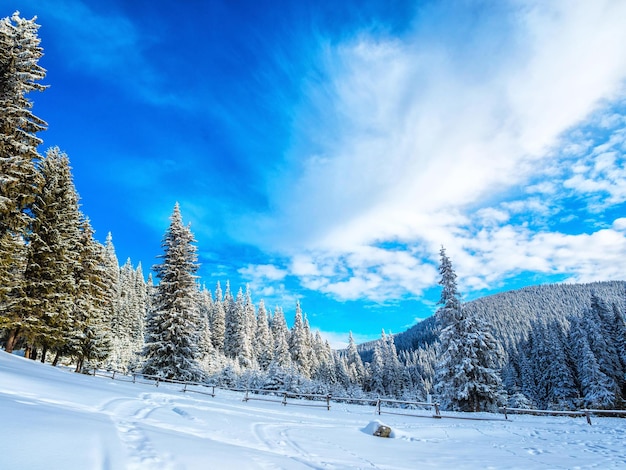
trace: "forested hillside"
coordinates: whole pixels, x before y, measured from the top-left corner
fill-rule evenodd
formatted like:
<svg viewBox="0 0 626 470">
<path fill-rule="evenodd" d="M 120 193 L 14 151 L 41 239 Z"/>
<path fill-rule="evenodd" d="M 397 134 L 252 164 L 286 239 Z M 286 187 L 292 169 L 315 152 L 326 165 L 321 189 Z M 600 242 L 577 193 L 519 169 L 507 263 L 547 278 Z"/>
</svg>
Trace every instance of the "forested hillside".
<svg viewBox="0 0 626 470">
<path fill-rule="evenodd" d="M 620 311 L 626 311 L 626 281 L 611 281 L 585 284 L 552 284 L 531 286 L 484 297 L 465 303 L 463 308 L 472 314 L 476 314 L 485 320 L 507 351 L 515 349 L 520 342 L 527 339 L 536 322 L 555 323 L 567 328 L 573 318 L 580 318 L 590 309 L 592 292 L 610 304 L 615 304 Z M 436 316 L 433 316 L 394 336 L 395 343 L 398 350 L 411 350 L 431 344 L 437 339 Z M 374 347 L 372 342 L 359 345 L 359 351 L 364 355 Z"/>
<path fill-rule="evenodd" d="M 585 284 L 556 284 L 533 286 L 484 297 L 462 305 L 466 315 L 480 318 L 501 344 L 505 352 L 502 377 L 512 405 L 563 408 L 573 408 L 579 406 L 622 406 L 626 391 L 626 325 L 623 318 L 626 308 L 626 281 L 611 281 Z M 410 364 L 421 363 L 419 370 L 427 384 L 432 382 L 437 364 L 436 347 L 440 331 L 436 314 L 404 332 L 395 335 L 394 340 L 400 356 Z M 365 361 L 369 361 L 377 341 L 359 345 L 359 351 Z"/>
</svg>

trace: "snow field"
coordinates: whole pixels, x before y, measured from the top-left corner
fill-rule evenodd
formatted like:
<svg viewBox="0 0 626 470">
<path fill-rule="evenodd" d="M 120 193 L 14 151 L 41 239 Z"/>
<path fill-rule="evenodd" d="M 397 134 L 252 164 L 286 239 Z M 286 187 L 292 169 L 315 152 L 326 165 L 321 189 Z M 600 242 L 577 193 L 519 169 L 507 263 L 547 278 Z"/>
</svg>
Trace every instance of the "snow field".
<svg viewBox="0 0 626 470">
<path fill-rule="evenodd" d="M 219 468 L 225 464 L 230 468 L 263 469 L 342 469 L 346 468 L 379 469 L 451 468 L 458 469 L 626 469 L 626 418 L 594 418 L 594 426 L 589 426 L 584 418 L 514 415 L 506 422 L 501 415 L 478 414 L 484 421 L 374 414 L 374 407 L 333 403 L 330 409 L 256 401 L 242 402 L 243 393 L 216 390 L 217 397 L 181 392 L 181 386 L 135 384 L 76 374 L 1 352 L 0 360 L 0 468 L 59 469 L 176 469 Z M 375 438 L 370 431 L 378 421 L 393 429 L 392 439 Z"/>
</svg>

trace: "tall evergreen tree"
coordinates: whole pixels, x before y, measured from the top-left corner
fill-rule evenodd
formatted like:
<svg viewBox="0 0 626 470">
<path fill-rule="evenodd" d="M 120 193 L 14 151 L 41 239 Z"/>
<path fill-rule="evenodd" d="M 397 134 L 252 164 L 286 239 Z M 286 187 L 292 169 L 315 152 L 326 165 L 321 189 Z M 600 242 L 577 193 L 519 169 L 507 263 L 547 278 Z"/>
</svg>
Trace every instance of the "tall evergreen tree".
<svg viewBox="0 0 626 470">
<path fill-rule="evenodd" d="M 22 313 L 23 323 L 23 334 L 29 346 L 27 351 L 41 346 L 44 355 L 47 350 L 62 354 L 70 339 L 76 295 L 76 283 L 75 274 L 79 268 L 81 214 L 78 205 L 78 197 L 73 182 L 68 157 L 57 148 L 51 148 L 42 162 L 40 169 L 43 183 L 32 208 L 33 220 L 29 244 L 27 264 L 24 277 L 25 281 L 24 295 L 20 309 Z"/>
<path fill-rule="evenodd" d="M 272 318 L 271 329 L 274 345 L 274 357 L 273 362 L 280 367 L 288 367 L 292 365 L 291 356 L 289 351 L 288 338 L 289 333 L 283 312 L 280 307 L 276 307 Z"/>
<path fill-rule="evenodd" d="M 440 359 L 437 372 L 435 389 L 444 408 L 462 411 L 482 411 L 494 409 L 502 398 L 502 386 L 498 370 L 503 354 L 502 347 L 477 317 L 464 314 L 456 284 L 456 275 L 443 247 L 440 251 L 440 267 L 442 294 L 439 303 L 443 305 L 437 313 L 442 325 L 442 331 L 440 337 Z"/>
<path fill-rule="evenodd" d="M 215 294 L 215 300 L 213 304 L 213 308 L 211 314 L 211 320 L 210 324 L 212 344 L 215 350 L 219 352 L 224 352 L 225 330 L 225 311 L 221 288 L 218 280 L 216 287 Z"/>
<path fill-rule="evenodd" d="M 293 363 L 305 377 L 310 377 L 311 371 L 311 352 L 303 317 L 299 301 L 296 303 L 296 310 L 294 323 L 289 335 L 289 339 L 288 343 Z"/>
<path fill-rule="evenodd" d="M 251 339 L 248 335 L 247 321 L 244 296 L 243 291 L 239 289 L 236 299 L 232 302 L 232 296 L 228 295 L 230 290 L 227 285 L 227 294 L 226 298 L 228 307 L 226 311 L 226 322 L 224 352 L 227 357 L 233 358 L 238 360 L 240 366 L 245 367 L 251 367 L 253 363 L 252 352 Z"/>
<path fill-rule="evenodd" d="M 36 166 L 41 157 L 36 149 L 42 141 L 36 134 L 45 129 L 46 123 L 32 113 L 32 102 L 25 96 L 32 91 L 41 91 L 47 88 L 39 83 L 45 76 L 46 72 L 38 63 L 43 54 L 38 33 L 36 18 L 29 20 L 20 17 L 19 12 L 15 12 L 11 18 L 0 19 L 0 330 L 7 330 L 6 352 L 11 352 L 22 333 L 23 323 L 17 304 L 23 297 L 23 275 L 26 264 L 26 240 L 31 219 L 29 212 L 41 181 Z"/>
<path fill-rule="evenodd" d="M 82 221 L 78 270 L 75 274 L 77 291 L 75 301 L 73 351 L 77 362 L 75 371 L 80 372 L 84 368 L 97 366 L 109 355 L 111 342 L 109 321 L 106 317 L 106 305 L 108 298 L 108 287 L 106 283 L 104 256 L 104 247 L 93 238 L 93 230 L 88 219 Z"/>
<path fill-rule="evenodd" d="M 155 302 L 144 351 L 145 361 L 143 372 L 150 375 L 157 375 L 168 379 L 197 380 L 201 378 L 202 373 L 197 363 L 198 335 L 199 324 L 196 299 L 196 273 L 198 269 L 195 241 L 189 226 L 183 225 L 183 219 L 177 202 L 171 217 L 171 223 L 165 234 L 162 244 L 164 251 L 161 264 L 156 265 L 154 269 L 160 281 L 157 287 Z"/>
<path fill-rule="evenodd" d="M 258 307 L 256 331 L 254 337 L 253 345 L 259 366 L 263 370 L 267 370 L 272 362 L 273 356 L 274 342 L 270 331 L 268 318 L 263 300 L 261 300 Z"/>
<path fill-rule="evenodd" d="M 350 375 L 352 383 L 362 384 L 365 377 L 365 369 L 361 357 L 358 352 L 352 333 L 351 331 L 349 334 L 349 341 L 348 346 L 346 352 L 346 361 Z"/>
</svg>

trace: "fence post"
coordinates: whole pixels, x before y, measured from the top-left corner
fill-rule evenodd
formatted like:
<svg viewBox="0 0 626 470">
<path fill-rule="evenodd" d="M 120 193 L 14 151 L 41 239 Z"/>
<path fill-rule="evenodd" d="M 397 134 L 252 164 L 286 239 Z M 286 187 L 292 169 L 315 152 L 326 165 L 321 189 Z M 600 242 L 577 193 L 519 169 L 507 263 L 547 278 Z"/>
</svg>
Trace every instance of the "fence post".
<svg viewBox="0 0 626 470">
<path fill-rule="evenodd" d="M 159 383 L 159 378 L 157 375 L 155 385 L 158 389 Z"/>
<path fill-rule="evenodd" d="M 381 402 L 380 398 L 378 398 L 376 404 L 376 411 L 379 416 L 381 413 Z"/>
<path fill-rule="evenodd" d="M 182 391 L 185 392 L 187 391 L 187 382 L 185 382 L 184 385 L 184 387 Z"/>
<path fill-rule="evenodd" d="M 115 378 L 116 370 L 113 370 L 113 373 L 111 378 L 113 379 L 111 380 L 115 380 Z"/>
<path fill-rule="evenodd" d="M 134 372 L 132 375 L 133 379 L 133 383 L 136 383 L 136 375 Z"/>
<path fill-rule="evenodd" d="M 287 404 L 287 392 L 284 392 L 284 395 L 282 403 L 285 407 Z"/>
<path fill-rule="evenodd" d="M 503 408 L 506 421 L 507 419 L 508 421 L 507 409 L 506 404 Z"/>
<path fill-rule="evenodd" d="M 327 410 L 330 411 L 330 405 L 331 395 L 329 394 L 327 394 L 326 399 L 327 406 Z"/>
<path fill-rule="evenodd" d="M 435 417 L 437 418 L 441 418 L 440 410 L 439 407 L 439 403 L 435 402 L 434 404 L 435 412 Z"/>
<path fill-rule="evenodd" d="M 589 425 L 593 425 L 592 424 L 590 416 L 590 413 L 588 409 L 584 409 L 586 410 L 583 410 L 586 417 L 587 422 Z"/>
<path fill-rule="evenodd" d="M 249 400 L 248 394 L 248 390 L 246 388 L 245 395 L 243 401 L 246 402 Z"/>
</svg>

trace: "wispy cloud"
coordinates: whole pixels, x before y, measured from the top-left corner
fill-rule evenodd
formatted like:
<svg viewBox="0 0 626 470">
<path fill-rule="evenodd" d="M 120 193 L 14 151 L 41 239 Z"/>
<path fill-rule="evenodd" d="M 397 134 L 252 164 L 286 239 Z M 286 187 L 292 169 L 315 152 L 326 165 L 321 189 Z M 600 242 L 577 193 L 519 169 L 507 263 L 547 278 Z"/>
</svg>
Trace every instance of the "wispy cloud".
<svg viewBox="0 0 626 470">
<path fill-rule="evenodd" d="M 547 193 L 570 189 L 581 195 L 608 193 L 601 203 L 612 205 L 624 199 L 623 135 L 616 131 L 605 147 L 589 150 L 587 137 L 564 139 L 564 133 L 580 124 L 601 106 L 607 109 L 624 95 L 626 72 L 626 4 L 618 1 L 513 2 L 498 12 L 507 28 L 492 28 L 494 18 L 460 10 L 460 33 L 444 39 L 436 34 L 438 25 L 425 26 L 416 18 L 414 34 L 394 38 L 365 31 L 324 49 L 325 81 L 308 84 L 311 103 L 296 119 L 298 129 L 308 128 L 309 140 L 317 143 L 314 153 L 294 152 L 292 167 L 274 180 L 273 211 L 247 239 L 273 250 L 294 256 L 292 274 L 300 276 L 303 285 L 346 300 L 364 296 L 376 301 L 405 292 L 419 292 L 436 279 L 433 266 L 440 243 L 452 248 L 460 270 L 471 277 L 469 288 L 485 288 L 511 274 L 520 272 L 561 273 L 582 280 L 620 274 L 611 270 L 607 253 L 623 255 L 624 233 L 613 229 L 567 234 L 550 227 L 561 208 L 540 198 Z M 566 144 L 571 156 L 583 151 L 584 157 L 567 181 L 553 184 L 552 175 L 563 177 L 561 151 Z M 402 242 L 408 249 L 400 251 L 379 246 L 386 241 Z M 606 116 L 614 128 L 621 116 Z"/>
</svg>

